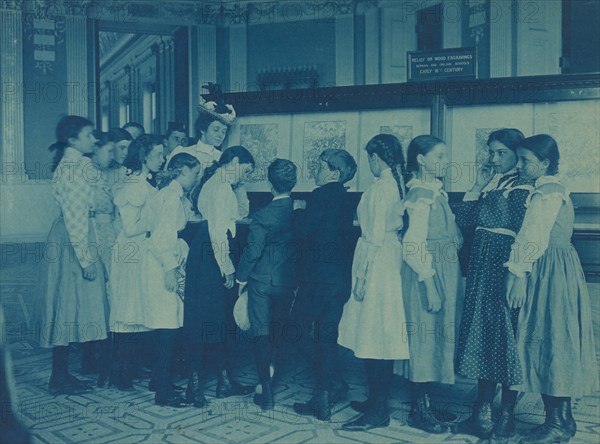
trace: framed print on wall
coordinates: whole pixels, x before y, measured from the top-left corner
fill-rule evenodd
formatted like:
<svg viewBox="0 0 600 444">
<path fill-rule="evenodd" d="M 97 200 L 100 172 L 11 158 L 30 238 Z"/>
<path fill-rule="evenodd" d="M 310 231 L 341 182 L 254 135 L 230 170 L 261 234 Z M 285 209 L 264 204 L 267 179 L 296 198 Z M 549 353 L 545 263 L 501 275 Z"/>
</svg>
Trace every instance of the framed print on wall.
<svg viewBox="0 0 600 444">
<path fill-rule="evenodd" d="M 270 192 L 267 180 L 267 169 L 272 160 L 278 157 L 291 159 L 291 115 L 262 115 L 255 116 L 240 117 L 232 128 L 229 137 L 229 146 L 242 145 L 251 152 L 255 160 L 255 169 L 249 178 L 246 184 L 248 191 L 257 192 Z"/>
</svg>

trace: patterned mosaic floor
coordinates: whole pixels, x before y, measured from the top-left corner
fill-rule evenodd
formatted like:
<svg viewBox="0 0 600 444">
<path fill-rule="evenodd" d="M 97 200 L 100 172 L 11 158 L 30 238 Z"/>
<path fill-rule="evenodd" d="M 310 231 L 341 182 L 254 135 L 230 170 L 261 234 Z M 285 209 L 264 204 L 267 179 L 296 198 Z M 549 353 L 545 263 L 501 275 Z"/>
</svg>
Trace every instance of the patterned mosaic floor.
<svg viewBox="0 0 600 444">
<path fill-rule="evenodd" d="M 36 287 L 36 265 L 31 262 L 4 264 L 0 273 L 0 293 L 7 322 L 2 331 L 11 343 L 18 399 L 16 414 L 30 429 L 37 443 L 123 443 L 146 442 L 152 443 L 227 442 L 261 443 L 272 442 L 297 443 L 304 442 L 327 443 L 373 442 L 382 443 L 413 442 L 479 442 L 475 438 L 464 435 L 431 435 L 405 426 L 405 420 L 408 408 L 407 387 L 401 378 L 396 378 L 391 389 L 392 422 L 389 427 L 365 433 L 352 433 L 341 430 L 340 425 L 357 414 L 348 406 L 349 399 L 365 399 L 364 372 L 361 364 L 348 353 L 344 354 L 345 376 L 352 388 L 347 400 L 337 406 L 331 422 L 324 422 L 296 415 L 291 408 L 292 402 L 309 398 L 312 382 L 305 365 L 291 357 L 287 360 L 281 384 L 276 389 L 276 409 L 266 414 L 253 404 L 251 396 L 218 400 L 213 397 L 215 381 L 211 380 L 206 389 L 211 403 L 207 409 L 176 409 L 154 406 L 152 393 L 146 390 L 146 383 L 136 383 L 135 391 L 126 393 L 111 389 L 97 389 L 85 395 L 52 397 L 47 391 L 50 363 L 50 351 L 37 348 L 28 335 L 27 324 L 30 318 L 32 297 Z M 574 402 L 574 412 L 579 428 L 577 435 L 571 442 L 600 442 L 600 392 Z M 467 406 L 475 395 L 473 383 L 464 380 L 451 387 L 440 387 L 435 396 L 437 401 L 459 416 L 465 417 Z M 543 409 L 538 395 L 520 396 L 517 414 L 519 431 L 543 421 Z M 597 341 L 600 346 L 600 284 L 590 284 Z M 256 377 L 248 354 L 242 356 L 239 377 L 242 382 L 255 383 Z M 75 373 L 79 365 L 78 356 L 74 352 L 70 366 Z"/>
</svg>

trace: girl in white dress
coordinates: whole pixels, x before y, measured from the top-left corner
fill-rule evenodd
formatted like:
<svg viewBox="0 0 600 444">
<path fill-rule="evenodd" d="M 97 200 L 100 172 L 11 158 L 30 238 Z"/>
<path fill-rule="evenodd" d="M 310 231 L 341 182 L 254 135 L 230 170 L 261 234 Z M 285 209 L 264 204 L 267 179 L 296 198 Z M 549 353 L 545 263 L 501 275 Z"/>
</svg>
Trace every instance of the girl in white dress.
<svg viewBox="0 0 600 444">
<path fill-rule="evenodd" d="M 111 384 L 122 390 L 132 390 L 133 367 L 132 363 L 137 344 L 142 341 L 139 333 L 151 330 L 146 319 L 146 305 L 148 281 L 147 269 L 145 261 L 150 244 L 150 214 L 148 208 L 148 203 L 158 190 L 147 181 L 153 173 L 158 172 L 164 160 L 162 153 L 162 145 L 160 140 L 150 135 L 143 135 L 131 143 L 125 163 L 133 172 L 122 187 L 115 192 L 114 202 L 123 228 L 117 238 L 112 254 L 112 264 L 110 280 L 110 330 L 115 333 L 115 353 L 116 359 L 111 374 Z"/>
<path fill-rule="evenodd" d="M 364 413 L 360 418 L 342 425 L 345 430 L 365 431 L 377 427 L 388 427 L 390 419 L 387 404 L 387 396 L 393 373 L 394 360 L 408 359 L 409 351 L 405 328 L 405 316 L 401 280 L 402 248 L 398 233 L 403 227 L 403 212 L 401 200 L 404 194 L 404 187 L 402 179 L 404 160 L 400 142 L 394 135 L 380 134 L 371 139 L 366 147 L 371 171 L 378 180 L 362 195 L 358 208 L 358 217 L 362 233 L 356 247 L 352 268 L 353 294 L 345 305 L 339 328 L 339 344 L 352 350 L 356 356 L 365 360 L 369 389 L 369 399 L 362 403 L 352 402 L 353 409 Z"/>
<path fill-rule="evenodd" d="M 145 309 L 145 325 L 156 330 L 155 343 L 157 352 L 150 384 L 156 389 L 155 404 L 175 407 L 183 407 L 187 405 L 183 398 L 175 394 L 170 379 L 170 371 L 173 348 L 178 329 L 183 326 L 183 290 L 181 286 L 185 268 L 185 262 L 189 249 L 185 241 L 178 237 L 178 232 L 184 229 L 188 219 L 190 204 L 185 195 L 195 185 L 200 169 L 200 164 L 194 156 L 186 153 L 180 153 L 172 158 L 167 169 L 159 177 L 159 190 L 150 203 L 151 220 L 149 246 L 145 264 L 148 281 Z"/>
</svg>

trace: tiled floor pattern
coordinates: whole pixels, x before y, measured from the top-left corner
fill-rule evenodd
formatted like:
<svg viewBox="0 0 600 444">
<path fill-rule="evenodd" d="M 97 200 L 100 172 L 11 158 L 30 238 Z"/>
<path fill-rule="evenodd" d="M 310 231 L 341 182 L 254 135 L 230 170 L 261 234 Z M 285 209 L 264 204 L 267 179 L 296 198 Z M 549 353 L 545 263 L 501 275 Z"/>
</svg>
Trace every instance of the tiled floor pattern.
<svg viewBox="0 0 600 444">
<path fill-rule="evenodd" d="M 30 429 L 37 442 L 56 443 L 153 443 L 228 442 L 259 443 L 274 442 L 291 443 L 310 442 L 319 443 L 478 442 L 476 438 L 465 435 L 431 435 L 404 425 L 408 407 L 407 387 L 401 378 L 396 378 L 391 389 L 392 420 L 391 426 L 366 433 L 354 433 L 341 430 L 341 424 L 357 415 L 348 405 L 350 399 L 363 399 L 366 393 L 362 364 L 349 353 L 344 353 L 345 376 L 352 387 L 347 400 L 338 405 L 330 423 L 296 415 L 291 406 L 296 401 L 309 398 L 312 382 L 305 364 L 291 357 L 282 373 L 282 382 L 277 386 L 275 411 L 264 413 L 252 403 L 252 397 L 217 400 L 213 397 L 215 382 L 213 378 L 207 386 L 211 406 L 204 409 L 176 409 L 154 406 L 152 393 L 146 390 L 146 382 L 137 382 L 133 392 L 120 392 L 115 389 L 97 389 L 85 395 L 52 397 L 47 391 L 50 363 L 50 352 L 36 347 L 27 328 L 37 279 L 35 261 L 5 265 L 0 273 L 0 290 L 6 321 L 2 331 L 11 343 L 18 399 L 15 413 Z M 573 402 L 579 430 L 572 442 L 600 442 L 600 393 Z M 472 381 L 462 380 L 453 386 L 439 387 L 434 398 L 437 402 L 460 417 L 465 417 L 468 405 L 475 395 Z M 517 414 L 519 431 L 543 421 L 542 403 L 538 396 L 528 394 L 520 397 Z M 590 284 L 597 341 L 600 346 L 599 284 Z M 241 358 L 240 381 L 253 384 L 257 379 L 247 352 Z M 74 352 L 70 367 L 75 372 L 78 367 L 78 356 Z"/>
</svg>

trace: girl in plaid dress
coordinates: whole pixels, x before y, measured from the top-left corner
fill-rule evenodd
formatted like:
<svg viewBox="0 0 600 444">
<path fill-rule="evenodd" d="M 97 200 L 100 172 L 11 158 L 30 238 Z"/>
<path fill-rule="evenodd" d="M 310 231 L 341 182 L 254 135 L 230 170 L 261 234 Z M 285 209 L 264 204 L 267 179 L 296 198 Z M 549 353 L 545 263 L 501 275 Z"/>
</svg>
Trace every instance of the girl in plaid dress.
<svg viewBox="0 0 600 444">
<path fill-rule="evenodd" d="M 61 214 L 54 223 L 48 237 L 40 290 L 41 300 L 35 305 L 39 309 L 37 325 L 41 347 L 53 347 L 52 368 L 49 386 L 51 394 L 77 394 L 89 389 L 89 384 L 68 374 L 68 347 L 70 343 L 80 343 L 105 339 L 107 335 L 108 308 L 106 292 L 106 278 L 104 268 L 101 264 L 93 220 L 94 214 L 94 190 L 92 185 L 91 160 L 84 155 L 92 152 L 96 140 L 92 134 L 93 126 L 89 120 L 78 116 L 66 116 L 59 121 L 56 131 L 57 142 L 49 148 L 55 153 L 52 192 L 60 208 Z"/>
</svg>

